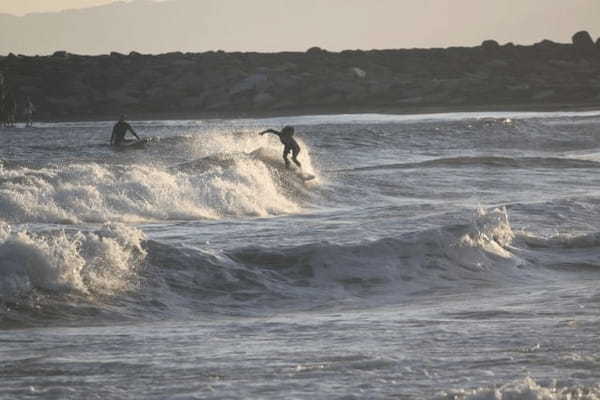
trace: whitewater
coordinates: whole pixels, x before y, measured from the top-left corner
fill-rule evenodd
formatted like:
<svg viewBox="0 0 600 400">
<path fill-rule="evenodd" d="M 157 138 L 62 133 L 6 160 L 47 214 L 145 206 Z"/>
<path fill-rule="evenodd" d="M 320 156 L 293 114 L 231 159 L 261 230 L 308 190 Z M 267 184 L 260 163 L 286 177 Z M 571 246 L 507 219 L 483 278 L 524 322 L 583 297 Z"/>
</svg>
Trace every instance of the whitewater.
<svg viewBox="0 0 600 400">
<path fill-rule="evenodd" d="M 49 123 L 0 129 L 0 399 L 522 399 L 600 399 L 600 282 L 600 111 L 580 112 L 504 112 L 403 115 L 362 114 L 243 119 L 131 121 L 137 132 L 148 141 L 145 147 L 115 150 L 108 145 L 113 121 Z M 283 166 L 281 143 L 275 135 L 258 136 L 258 131 L 294 125 L 304 171 L 317 177 L 305 182 Z"/>
</svg>

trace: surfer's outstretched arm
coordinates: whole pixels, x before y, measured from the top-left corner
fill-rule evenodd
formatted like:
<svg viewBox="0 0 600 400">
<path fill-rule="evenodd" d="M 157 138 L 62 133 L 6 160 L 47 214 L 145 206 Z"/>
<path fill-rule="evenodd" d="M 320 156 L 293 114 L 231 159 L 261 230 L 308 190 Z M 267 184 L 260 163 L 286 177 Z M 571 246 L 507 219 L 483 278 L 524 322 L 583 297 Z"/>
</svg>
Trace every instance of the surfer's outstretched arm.
<svg viewBox="0 0 600 400">
<path fill-rule="evenodd" d="M 128 128 L 129 130 L 137 139 L 139 141 L 141 140 L 139 136 L 137 134 L 130 125 Z"/>
<path fill-rule="evenodd" d="M 280 136 L 281 132 L 271 129 L 268 129 L 266 130 L 265 130 L 259 133 L 260 136 L 261 134 L 261 136 L 265 134 L 266 133 L 272 133 L 277 135 Z"/>
</svg>

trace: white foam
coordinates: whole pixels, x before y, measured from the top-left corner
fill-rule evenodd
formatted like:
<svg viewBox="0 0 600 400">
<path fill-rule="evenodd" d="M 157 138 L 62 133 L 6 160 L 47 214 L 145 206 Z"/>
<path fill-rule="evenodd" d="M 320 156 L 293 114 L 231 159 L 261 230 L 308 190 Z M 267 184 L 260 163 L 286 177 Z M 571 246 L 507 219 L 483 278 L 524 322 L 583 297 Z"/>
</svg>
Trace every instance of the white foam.
<svg viewBox="0 0 600 400">
<path fill-rule="evenodd" d="M 163 167 L 146 165 L 116 166 L 93 164 L 78 164 L 34 170 L 26 168 L 0 171 L 0 179 L 4 180 L 0 190 L 0 215 L 13 223 L 41 222 L 46 223 L 104 223 L 110 221 L 136 223 L 166 220 L 190 220 L 219 218 L 225 216 L 262 216 L 298 212 L 301 208 L 298 202 L 281 187 L 264 161 L 246 155 L 237 156 L 229 167 L 214 165 L 205 171 L 177 171 Z"/>
<path fill-rule="evenodd" d="M 66 290 L 74 290 L 87 294 L 113 294 L 128 287 L 132 282 L 136 267 L 147 254 L 142 247 L 143 233 L 133 228 L 118 224 L 106 225 L 100 232 L 82 232 L 70 233 L 59 231 L 44 235 L 30 233 L 26 231 L 14 231 L 6 224 L 0 224 L 0 297 L 11 297 L 29 293 L 32 289 L 40 289 L 57 291 Z"/>
<path fill-rule="evenodd" d="M 283 165 L 283 146 L 277 136 L 267 134 L 260 137 L 257 132 L 263 128 L 255 129 L 242 128 L 234 132 L 228 131 L 213 131 L 206 133 L 193 135 L 190 137 L 191 141 L 186 144 L 186 149 L 189 153 L 190 158 L 195 159 L 210 156 L 216 154 L 225 154 L 229 155 L 233 158 L 238 158 L 244 154 L 249 154 L 259 149 L 264 150 L 264 154 Z M 302 170 L 307 173 L 318 176 L 318 172 L 313 164 L 310 147 L 304 140 L 301 133 L 294 136 L 301 148 L 298 158 L 302 165 Z"/>
<path fill-rule="evenodd" d="M 197 176 L 191 176 L 190 181 L 196 186 L 204 189 L 199 195 L 200 201 L 221 216 L 229 215 L 242 216 L 246 215 L 257 216 L 266 216 L 277 214 L 299 212 L 300 206 L 281 192 L 281 188 L 277 186 L 267 166 L 259 160 L 241 159 L 235 161 L 233 168 L 221 169 Z"/>
<path fill-rule="evenodd" d="M 454 390 L 441 393 L 434 398 L 439 400 L 444 399 L 467 400 L 511 400 L 515 399 L 524 400 L 567 400 L 576 399 L 595 400 L 600 399 L 600 387 L 558 387 L 556 381 L 546 387 L 539 384 L 528 376 L 526 379 L 508 383 L 497 387 L 491 387 L 465 390 L 465 389 Z"/>
<path fill-rule="evenodd" d="M 467 228 L 466 232 L 461 235 L 456 242 L 450 242 L 447 252 L 448 256 L 458 264 L 469 268 L 482 269 L 489 269 L 500 264 L 500 263 L 514 265 L 520 263 L 507 248 L 511 243 L 515 236 L 509 222 L 507 212 L 505 208 L 486 210 L 481 209 L 477 210 L 477 214 L 472 222 Z"/>
</svg>

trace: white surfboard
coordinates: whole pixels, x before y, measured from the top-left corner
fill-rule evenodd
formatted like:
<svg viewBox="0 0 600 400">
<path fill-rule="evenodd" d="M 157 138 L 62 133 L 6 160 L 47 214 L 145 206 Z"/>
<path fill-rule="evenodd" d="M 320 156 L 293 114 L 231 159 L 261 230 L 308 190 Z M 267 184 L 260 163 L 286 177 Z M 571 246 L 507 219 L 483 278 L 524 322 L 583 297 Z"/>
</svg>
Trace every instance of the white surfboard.
<svg viewBox="0 0 600 400">
<path fill-rule="evenodd" d="M 304 181 L 309 181 L 315 178 L 315 176 L 311 174 L 302 172 L 298 172 L 297 175 Z"/>
</svg>

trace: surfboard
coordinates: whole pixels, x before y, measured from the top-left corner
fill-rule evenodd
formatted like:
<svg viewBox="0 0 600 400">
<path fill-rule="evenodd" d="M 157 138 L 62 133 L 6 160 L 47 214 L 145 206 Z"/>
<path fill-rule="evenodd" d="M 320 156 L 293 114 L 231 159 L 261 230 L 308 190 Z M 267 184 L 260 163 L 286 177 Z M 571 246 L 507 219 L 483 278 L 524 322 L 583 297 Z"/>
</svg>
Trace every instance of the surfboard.
<svg viewBox="0 0 600 400">
<path fill-rule="evenodd" d="M 138 141 L 125 142 L 117 146 L 112 146 L 114 150 L 127 150 L 140 149 L 144 149 L 149 141 L 149 140 L 145 138 Z"/>
<path fill-rule="evenodd" d="M 299 172 L 298 174 L 297 172 L 297 176 L 304 181 L 309 181 L 315 179 L 315 176 L 311 174 L 307 173 Z"/>
</svg>

